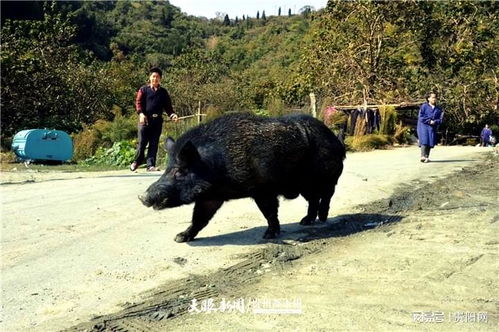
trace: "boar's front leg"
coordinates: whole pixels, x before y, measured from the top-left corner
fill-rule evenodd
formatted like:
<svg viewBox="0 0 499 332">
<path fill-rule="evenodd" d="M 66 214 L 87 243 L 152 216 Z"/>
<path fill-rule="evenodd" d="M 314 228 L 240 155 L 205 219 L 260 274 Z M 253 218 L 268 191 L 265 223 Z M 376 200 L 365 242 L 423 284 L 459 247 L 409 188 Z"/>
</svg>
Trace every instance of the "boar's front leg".
<svg viewBox="0 0 499 332">
<path fill-rule="evenodd" d="M 175 238 L 175 242 L 187 242 L 192 241 L 197 234 L 207 225 L 209 221 L 220 207 L 223 203 L 223 200 L 216 200 L 200 199 L 195 202 L 193 214 L 192 223 L 185 231 L 178 234 Z"/>
<path fill-rule="evenodd" d="M 276 238 L 276 236 L 280 234 L 280 227 L 278 217 L 278 205 L 279 207 L 278 199 L 276 195 L 264 195 L 260 196 L 254 197 L 256 203 L 260 210 L 263 214 L 267 220 L 269 226 L 264 234 L 263 239 L 271 239 Z"/>
</svg>

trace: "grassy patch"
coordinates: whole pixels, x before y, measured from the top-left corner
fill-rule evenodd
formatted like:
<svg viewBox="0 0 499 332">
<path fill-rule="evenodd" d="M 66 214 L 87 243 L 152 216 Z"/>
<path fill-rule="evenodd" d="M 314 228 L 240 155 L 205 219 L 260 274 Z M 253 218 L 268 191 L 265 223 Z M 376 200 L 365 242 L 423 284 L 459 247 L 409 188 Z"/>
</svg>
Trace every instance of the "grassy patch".
<svg viewBox="0 0 499 332">
<path fill-rule="evenodd" d="M 349 149 L 349 150 L 354 151 L 370 151 L 376 149 L 383 149 L 387 147 L 392 144 L 390 137 L 386 135 L 376 134 L 369 134 L 371 135 L 350 136 L 345 139 L 345 143 Z"/>
</svg>

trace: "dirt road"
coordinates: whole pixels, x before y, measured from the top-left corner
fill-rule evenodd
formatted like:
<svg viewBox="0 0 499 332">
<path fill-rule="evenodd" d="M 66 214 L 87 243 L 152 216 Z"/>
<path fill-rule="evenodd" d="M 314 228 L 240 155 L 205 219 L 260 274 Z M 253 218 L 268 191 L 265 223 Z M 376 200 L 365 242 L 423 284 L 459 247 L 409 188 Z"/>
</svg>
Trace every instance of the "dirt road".
<svg viewBox="0 0 499 332">
<path fill-rule="evenodd" d="M 213 315 L 211 322 L 201 315 L 187 315 L 170 323 L 172 328 L 192 327 L 204 320 L 208 329 L 218 322 L 237 329 L 252 328 L 284 328 L 288 322 L 331 320 L 330 311 L 334 310 L 339 329 L 375 329 L 385 323 L 396 328 L 413 319 L 413 312 L 432 311 L 450 316 L 459 310 L 475 310 L 475 314 L 487 312 L 488 323 L 475 325 L 486 330 L 497 323 L 497 286 L 493 281 L 497 275 L 497 212 L 497 181 L 497 168 L 487 179 L 490 191 L 487 200 L 457 219 L 458 225 L 480 215 L 479 224 L 459 227 L 438 211 L 416 215 L 414 221 L 397 213 L 377 214 L 402 187 L 417 190 L 468 167 L 481 165 L 488 150 L 470 147 L 438 147 L 433 153 L 434 162 L 427 164 L 419 164 L 417 147 L 348 155 L 327 223 L 305 228 L 296 224 L 305 213 L 306 205 L 302 199 L 281 202 L 280 215 L 283 233 L 275 243 L 260 240 L 267 225 L 252 200 L 240 200 L 226 203 L 195 242 L 180 245 L 173 241 L 174 235 L 188 227 L 192 206 L 157 212 L 143 207 L 136 198 L 159 174 L 120 172 L 101 174 L 2 173 L 2 249 L 1 275 L 2 291 L 2 315 L 0 329 L 8 331 L 54 331 L 84 323 L 96 315 L 107 315 L 125 308 L 131 313 L 134 304 L 143 312 L 162 297 L 178 296 L 186 305 L 196 297 L 176 294 L 189 288 L 196 289 L 199 300 L 219 297 L 221 293 L 213 280 L 224 280 L 225 294 L 234 297 L 298 298 L 301 302 L 302 315 L 268 315 L 264 318 L 234 313 Z M 442 306 L 442 302 L 418 302 L 416 294 L 433 292 L 433 283 L 447 280 L 449 306 Z M 461 281 L 485 291 L 472 300 L 462 295 Z M 399 312 L 376 305 L 382 296 L 385 301 L 406 303 Z M 245 271 L 253 270 L 260 278 L 257 283 L 250 282 L 252 278 L 238 279 L 241 268 Z M 359 233 L 370 225 L 398 221 L 386 232 L 381 228 Z M 272 269 L 277 265 L 300 258 L 292 268 Z M 175 316 L 174 312 L 152 310 L 160 319 Z M 479 266 L 478 276 L 467 277 L 470 266 Z M 371 314 L 356 311 L 355 304 L 363 304 Z M 467 308 L 458 305 L 469 300 L 474 303 Z M 248 288 L 239 288 L 241 280 L 248 282 Z M 363 324 L 353 324 L 360 314 Z M 466 249 L 452 241 L 465 242 Z M 428 227 L 427 235 L 417 235 Z M 316 323 L 315 327 L 324 328 L 329 326 Z M 450 195 L 448 205 L 453 203 L 454 196 Z M 308 241 L 319 236 L 325 240 Z M 212 276 L 207 281 L 198 276 Z M 98 325 L 98 318 L 88 326 Z M 182 279 L 182 285 L 171 286 Z M 455 226 L 453 233 L 445 231 Z M 368 212 L 359 214 L 359 208 Z M 443 255 L 432 256 L 435 251 Z M 355 300 L 359 295 L 362 303 Z"/>
</svg>

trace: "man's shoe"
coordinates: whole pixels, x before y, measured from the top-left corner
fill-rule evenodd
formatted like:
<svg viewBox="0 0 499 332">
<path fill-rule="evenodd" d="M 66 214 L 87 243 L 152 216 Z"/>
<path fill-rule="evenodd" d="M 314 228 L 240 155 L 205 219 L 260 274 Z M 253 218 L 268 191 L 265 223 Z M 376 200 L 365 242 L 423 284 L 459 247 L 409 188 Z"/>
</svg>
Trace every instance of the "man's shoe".
<svg viewBox="0 0 499 332">
<path fill-rule="evenodd" d="M 424 163 L 429 163 L 430 162 L 429 158 L 425 158 Z"/>
<path fill-rule="evenodd" d="M 138 163 L 137 162 L 134 162 L 130 165 L 130 169 L 133 173 L 136 169 L 137 171 L 138 165 Z"/>
<path fill-rule="evenodd" d="M 154 166 L 149 166 L 147 169 L 148 172 L 160 171 L 160 169 Z"/>
</svg>

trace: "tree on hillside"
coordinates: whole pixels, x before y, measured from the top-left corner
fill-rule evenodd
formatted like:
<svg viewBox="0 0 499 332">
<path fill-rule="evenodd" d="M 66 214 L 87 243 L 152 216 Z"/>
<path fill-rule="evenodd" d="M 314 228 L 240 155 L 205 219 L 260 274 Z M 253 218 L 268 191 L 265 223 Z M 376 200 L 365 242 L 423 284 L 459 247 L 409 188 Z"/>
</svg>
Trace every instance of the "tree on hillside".
<svg viewBox="0 0 499 332">
<path fill-rule="evenodd" d="M 496 50 L 499 37 L 499 2 L 419 2 L 407 1 L 395 2 L 329 1 L 326 10 L 318 19 L 313 21 L 300 63 L 300 72 L 294 80 L 294 88 L 304 95 L 309 91 L 314 91 L 320 96 L 328 96 L 340 104 L 350 103 L 354 104 L 419 100 L 430 90 L 437 90 L 440 95 L 440 100 L 446 110 L 446 123 L 457 131 L 472 131 L 472 126 L 485 119 L 497 119 L 499 88 L 496 69 L 499 65 L 499 56 Z"/>
<path fill-rule="evenodd" d="M 405 17 L 398 17 L 400 13 L 412 12 L 411 16 L 417 13 L 417 4 L 410 2 L 393 2 L 380 4 L 372 2 L 351 1 L 347 2 L 337 1 L 329 1 L 327 10 L 313 26 L 310 42 L 306 47 L 306 56 L 302 58 L 302 66 L 304 73 L 308 71 L 308 83 L 311 89 L 314 84 L 314 90 L 318 89 L 324 94 L 332 96 L 342 96 L 343 102 L 361 103 L 365 101 L 380 100 L 387 97 L 385 93 L 394 91 L 399 94 L 403 94 L 405 87 L 394 84 L 396 78 L 405 76 L 404 71 L 410 71 L 413 65 L 417 65 L 419 60 L 417 46 L 414 42 L 410 22 L 400 24 Z"/>
<path fill-rule="evenodd" d="M 230 25 L 230 21 L 229 16 L 227 13 L 224 17 L 224 18 L 223 22 L 224 26 L 228 26 Z"/>
<path fill-rule="evenodd" d="M 223 22 L 223 20 L 226 14 L 225 12 L 221 12 L 217 11 L 215 12 L 215 16 L 214 20 L 218 21 Z"/>
<path fill-rule="evenodd" d="M 291 17 L 292 15 L 291 8 L 289 8 L 288 11 L 288 16 Z"/>
<path fill-rule="evenodd" d="M 108 15 L 114 7 L 113 2 L 82 2 L 81 6 L 70 13 L 72 23 L 78 27 L 75 41 L 82 47 L 90 51 L 99 59 L 109 61 L 113 55 L 110 47 L 112 37 L 116 35 L 117 31 L 109 19 Z M 77 2 L 71 2 L 71 4 L 77 4 Z"/>
<path fill-rule="evenodd" d="M 266 17 L 265 10 L 263 10 L 262 15 L 262 19 L 265 20 L 266 20 Z"/>
<path fill-rule="evenodd" d="M 192 52 L 184 54 L 176 58 L 174 63 L 165 76 L 164 83 L 168 86 L 177 110 L 182 115 L 194 114 L 198 107 L 199 101 L 203 105 L 213 105 L 220 110 L 227 111 L 242 110 L 244 106 L 244 100 L 237 88 L 237 81 L 230 76 L 229 66 L 228 62 L 220 52 L 223 46 L 219 49 L 216 45 L 213 50 L 209 51 L 199 49 Z"/>
<path fill-rule="evenodd" d="M 308 18 L 312 12 L 314 8 L 311 6 L 307 6 L 309 5 L 302 7 L 299 12 L 304 16 L 302 17 Z"/>
<path fill-rule="evenodd" d="M 42 21 L 6 21 L 2 27 L 1 76 L 2 141 L 19 130 L 40 127 L 55 128 L 73 132 L 81 128 L 82 123 L 90 123 L 101 117 L 106 117 L 112 105 L 113 94 L 108 90 L 113 86 L 108 76 L 97 64 L 83 54 L 72 41 L 76 35 L 76 28 L 56 10 L 55 3 L 46 7 L 44 17 Z"/>
<path fill-rule="evenodd" d="M 278 16 L 281 16 L 281 7 L 279 7 L 278 10 Z"/>
<path fill-rule="evenodd" d="M 256 19 L 258 20 L 260 17 L 260 13 L 261 12 L 257 11 Z"/>
<path fill-rule="evenodd" d="M 498 79 L 499 55 L 497 51 L 499 35 L 499 2 L 483 2 L 463 1 L 461 2 L 445 2 L 432 4 L 432 15 L 427 18 L 427 22 L 439 30 L 424 31 L 429 27 L 424 27 L 420 33 L 422 43 L 421 52 L 425 63 L 431 71 L 435 86 L 448 106 L 447 119 L 454 126 L 468 132 L 477 131 L 487 122 L 493 123 L 499 120 L 499 83 Z M 429 9 L 424 5 L 423 10 Z M 428 53 L 434 54 L 428 57 Z M 429 89 L 427 84 L 424 88 Z"/>
<path fill-rule="evenodd" d="M 43 19 L 43 3 L 38 1 L 1 1 L 0 3 L 1 9 L 0 11 L 2 26 L 6 19 L 15 20 L 39 20 Z"/>
</svg>

